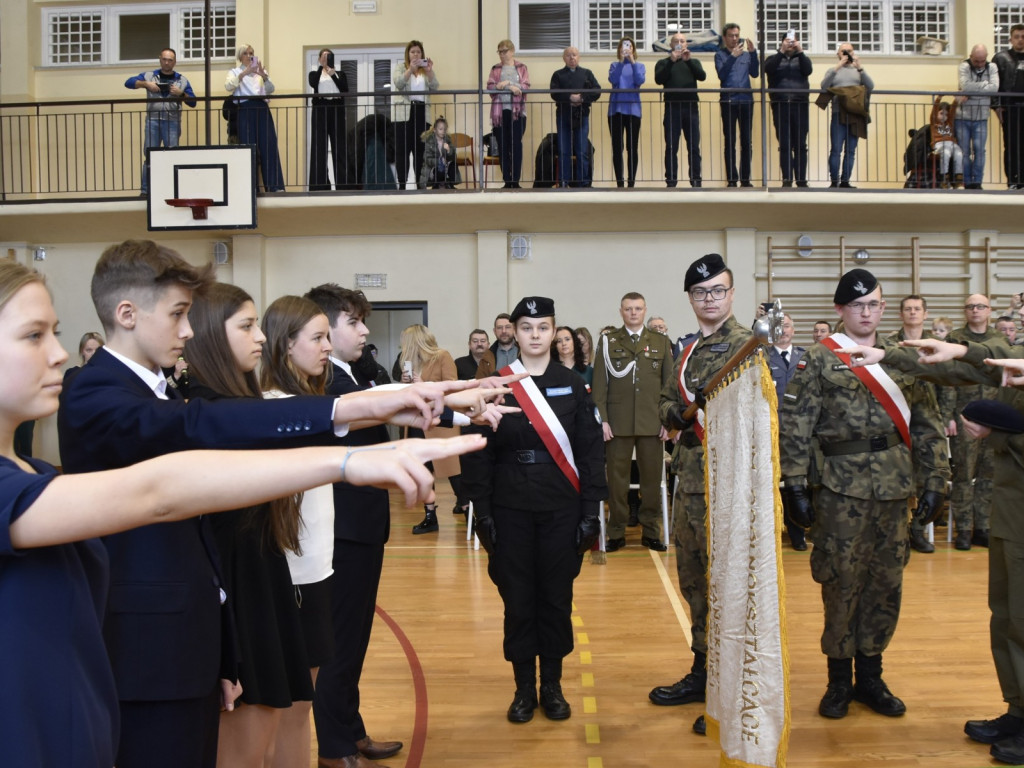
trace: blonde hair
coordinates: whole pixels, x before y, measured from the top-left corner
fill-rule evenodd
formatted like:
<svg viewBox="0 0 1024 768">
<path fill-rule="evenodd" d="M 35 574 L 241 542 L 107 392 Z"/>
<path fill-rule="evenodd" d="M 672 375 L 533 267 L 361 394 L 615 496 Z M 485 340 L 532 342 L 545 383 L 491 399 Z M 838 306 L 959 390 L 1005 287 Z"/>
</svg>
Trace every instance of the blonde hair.
<svg viewBox="0 0 1024 768">
<path fill-rule="evenodd" d="M 245 53 L 250 49 L 255 50 L 253 46 L 247 43 L 240 43 L 236 50 L 236 61 L 240 63 L 241 61 L 241 56 Z"/>
<path fill-rule="evenodd" d="M 415 371 L 421 371 L 424 367 L 438 357 L 442 351 L 437 345 L 436 338 L 428 328 L 421 324 L 414 324 L 403 330 L 400 337 L 400 354 L 399 359 L 400 365 L 411 361 Z"/>
<path fill-rule="evenodd" d="M 13 260 L 0 260 L 0 312 L 9 301 L 25 286 L 32 283 L 39 283 L 45 285 L 45 279 L 42 274 Z"/>
<path fill-rule="evenodd" d="M 516 51 L 516 47 L 514 43 L 509 39 L 505 39 L 498 42 L 497 48 L 507 48 L 513 55 Z"/>
</svg>

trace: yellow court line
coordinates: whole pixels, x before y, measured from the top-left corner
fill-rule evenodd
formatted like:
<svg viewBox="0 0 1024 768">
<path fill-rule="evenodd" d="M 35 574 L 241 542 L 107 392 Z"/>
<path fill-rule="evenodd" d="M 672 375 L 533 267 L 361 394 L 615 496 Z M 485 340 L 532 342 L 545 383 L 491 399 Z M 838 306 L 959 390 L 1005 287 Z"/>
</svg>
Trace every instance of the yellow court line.
<svg viewBox="0 0 1024 768">
<path fill-rule="evenodd" d="M 577 633 L 577 643 L 581 645 L 589 645 L 589 637 L 588 633 L 584 632 Z"/>
<path fill-rule="evenodd" d="M 590 696 L 583 696 L 583 710 L 585 714 L 593 714 L 597 712 L 597 706 L 596 697 Z"/>
<path fill-rule="evenodd" d="M 653 550 L 648 550 L 661 580 L 667 596 L 686 639 L 686 644 L 688 648 L 692 643 L 691 623 L 688 615 L 677 593 L 676 587 L 672 582 L 665 567 L 663 558 Z"/>
<path fill-rule="evenodd" d="M 588 757 L 587 768 L 603 768 L 603 763 L 602 758 L 598 757 Z"/>
<path fill-rule="evenodd" d="M 586 744 L 595 744 L 600 743 L 600 737 L 599 726 L 596 724 L 585 724 Z"/>
<path fill-rule="evenodd" d="M 581 674 L 581 683 L 582 687 L 587 688 L 594 688 L 594 677 L 593 673 L 586 672 Z"/>
</svg>

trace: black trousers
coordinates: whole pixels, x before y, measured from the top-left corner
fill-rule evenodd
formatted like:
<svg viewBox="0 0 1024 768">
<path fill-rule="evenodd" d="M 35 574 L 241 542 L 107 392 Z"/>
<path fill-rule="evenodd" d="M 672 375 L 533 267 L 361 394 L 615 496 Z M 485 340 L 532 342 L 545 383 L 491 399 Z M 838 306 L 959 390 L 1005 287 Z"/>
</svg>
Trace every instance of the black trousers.
<svg viewBox="0 0 1024 768">
<path fill-rule="evenodd" d="M 681 131 L 685 138 L 689 165 L 688 170 L 691 185 L 702 182 L 700 140 L 700 119 L 698 103 L 693 102 L 666 102 L 663 122 L 665 141 L 665 170 L 667 186 L 676 187 L 679 165 L 678 156 Z"/>
<path fill-rule="evenodd" d="M 207 696 L 201 698 L 166 701 L 120 701 L 121 733 L 116 763 L 119 768 L 215 768 L 216 764 L 220 710 L 220 681 Z"/>
<path fill-rule="evenodd" d="M 1008 185 L 1019 185 L 1024 184 L 1024 102 L 1015 101 L 1004 108 L 1004 160 Z"/>
<path fill-rule="evenodd" d="M 313 700 L 313 713 L 320 757 L 334 759 L 357 754 L 356 742 L 367 735 L 359 710 L 360 703 L 359 682 L 370 639 L 384 555 L 384 544 L 367 544 L 335 538 L 333 559 L 335 587 L 332 600 L 332 613 L 335 635 L 334 657 L 320 668 Z"/>
<path fill-rule="evenodd" d="M 347 185 L 347 149 L 345 145 L 346 127 L 345 107 L 340 104 L 323 104 L 314 102 L 312 110 L 309 186 L 310 191 L 331 189 L 328 173 L 328 145 L 330 149 L 331 169 L 333 173 L 335 189 L 344 189 Z"/>
<path fill-rule="evenodd" d="M 779 147 L 780 167 L 783 180 L 788 181 L 806 182 L 808 157 L 807 138 L 809 127 L 809 102 L 781 101 L 771 103 L 772 116 Z"/>
<path fill-rule="evenodd" d="M 523 137 L 526 125 L 526 118 L 522 115 L 518 118 L 513 118 L 513 110 L 504 110 L 502 114 L 502 121 L 500 125 L 493 126 L 493 130 L 498 140 L 503 181 L 507 183 L 518 183 L 521 178 L 521 171 L 523 155 Z"/>
<path fill-rule="evenodd" d="M 627 178 L 629 187 L 635 186 L 636 174 L 639 160 L 638 151 L 638 146 L 640 134 L 641 118 L 637 116 L 615 113 L 608 116 L 611 139 L 613 168 L 617 186 L 621 188 L 624 184 L 623 153 L 624 146 L 627 153 Z"/>
<path fill-rule="evenodd" d="M 497 587 L 505 606 L 503 647 L 505 659 L 513 663 L 528 663 L 538 657 L 562 659 L 573 650 L 573 634 L 571 620 L 573 582 L 580 570 L 583 557 L 576 553 L 575 534 L 580 518 L 579 506 L 555 511 L 530 511 L 505 507 L 495 504 L 492 513 L 497 533 L 496 552 L 489 557 L 488 574 Z"/>
<path fill-rule="evenodd" d="M 425 150 L 420 135 L 429 127 L 426 120 L 426 107 L 423 102 L 411 101 L 410 106 L 409 120 L 402 122 L 395 122 L 395 157 L 396 173 L 399 189 L 405 189 L 409 170 L 409 153 L 413 154 L 413 164 L 412 169 L 418 186 Z"/>
</svg>

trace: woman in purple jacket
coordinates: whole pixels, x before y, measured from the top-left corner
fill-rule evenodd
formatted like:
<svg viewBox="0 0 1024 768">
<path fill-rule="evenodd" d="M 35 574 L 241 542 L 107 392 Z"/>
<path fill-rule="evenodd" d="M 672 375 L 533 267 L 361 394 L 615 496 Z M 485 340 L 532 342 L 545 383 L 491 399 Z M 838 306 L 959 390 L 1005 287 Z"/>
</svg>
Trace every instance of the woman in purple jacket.
<svg viewBox="0 0 1024 768">
<path fill-rule="evenodd" d="M 609 80 L 613 90 L 610 100 L 608 116 L 612 147 L 612 159 L 617 188 L 624 186 L 622 157 L 624 142 L 628 153 L 628 186 L 634 188 L 638 163 L 638 147 L 641 119 L 640 94 L 630 91 L 639 88 L 646 80 L 645 65 L 636 61 L 636 48 L 634 40 L 628 36 L 620 39 L 617 50 L 617 60 L 610 65 Z"/>
</svg>

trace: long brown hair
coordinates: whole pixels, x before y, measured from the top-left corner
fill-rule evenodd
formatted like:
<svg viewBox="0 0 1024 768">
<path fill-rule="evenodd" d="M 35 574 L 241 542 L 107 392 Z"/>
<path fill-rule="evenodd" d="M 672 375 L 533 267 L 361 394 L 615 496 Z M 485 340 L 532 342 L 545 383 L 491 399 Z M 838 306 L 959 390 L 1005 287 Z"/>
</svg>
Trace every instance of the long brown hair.
<svg viewBox="0 0 1024 768">
<path fill-rule="evenodd" d="M 404 57 L 404 63 L 407 69 L 411 65 L 410 56 L 410 51 L 412 47 L 419 47 L 421 50 L 421 55 L 426 58 L 425 50 L 422 42 L 416 40 L 412 40 L 405 46 Z M 424 71 L 423 68 L 418 68 L 417 73 Z"/>
<path fill-rule="evenodd" d="M 243 372 L 238 366 L 227 338 L 226 323 L 247 302 L 252 302 L 251 295 L 236 286 L 215 282 L 202 294 L 196 296 L 188 314 L 195 336 L 186 342 L 185 356 L 189 363 L 190 377 L 222 396 L 263 398 L 259 383 L 254 371 Z M 299 552 L 299 515 L 302 495 L 300 494 L 274 500 L 269 505 L 270 513 L 263 519 L 263 539 L 280 551 Z M 258 507 L 252 507 L 243 518 L 242 526 L 259 524 Z"/>
<path fill-rule="evenodd" d="M 314 377 L 308 377 L 300 372 L 291 361 L 289 354 L 289 342 L 293 341 L 306 324 L 316 316 L 325 314 L 315 302 L 302 297 L 290 295 L 278 298 L 267 308 L 261 327 L 267 338 L 263 363 L 261 370 L 260 383 L 264 390 L 276 389 L 291 395 L 324 395 L 331 369 L 328 365 L 321 375 Z"/>
</svg>

